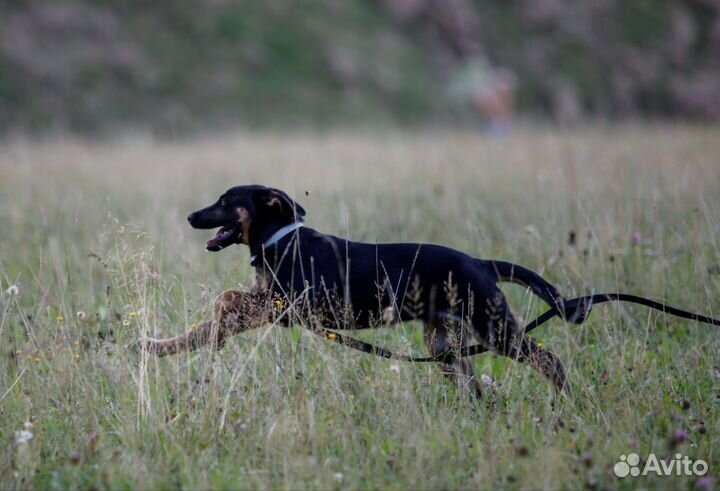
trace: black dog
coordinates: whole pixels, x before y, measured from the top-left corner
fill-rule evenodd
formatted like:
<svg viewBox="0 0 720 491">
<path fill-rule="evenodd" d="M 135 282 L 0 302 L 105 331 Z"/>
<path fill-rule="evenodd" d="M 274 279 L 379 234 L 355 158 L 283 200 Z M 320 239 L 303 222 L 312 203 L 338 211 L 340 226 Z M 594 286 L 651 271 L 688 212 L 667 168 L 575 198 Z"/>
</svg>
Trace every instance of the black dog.
<svg viewBox="0 0 720 491">
<path fill-rule="evenodd" d="M 431 356 L 467 346 L 468 334 L 489 350 L 530 365 L 552 381 L 559 390 L 568 390 L 564 368 L 557 356 L 534 343 L 520 330 L 496 282 L 507 281 L 522 284 L 559 311 L 570 322 L 581 323 L 588 313 L 585 309 L 565 310 L 563 296 L 550 284 L 534 272 L 508 262 L 481 260 L 443 246 L 411 243 L 373 244 L 354 242 L 321 233 L 303 225 L 305 210 L 282 191 L 258 185 L 232 187 L 215 203 L 188 216 L 190 226 L 201 229 L 221 228 L 207 243 L 208 251 L 217 251 L 238 243 L 249 246 L 257 276 L 257 287 L 251 292 L 226 291 L 215 302 L 214 319 L 176 338 L 161 340 L 145 339 L 145 348 L 161 356 L 210 344 L 218 350 L 231 335 L 260 326 L 274 318 L 287 325 L 300 321 L 312 330 L 314 325 L 342 329 L 375 327 L 419 318 L 425 325 L 425 344 Z M 444 373 L 456 383 L 469 386 L 480 395 L 480 388 L 468 359 L 459 356 L 443 360 Z M 278 319 L 278 305 L 287 314 Z"/>
</svg>

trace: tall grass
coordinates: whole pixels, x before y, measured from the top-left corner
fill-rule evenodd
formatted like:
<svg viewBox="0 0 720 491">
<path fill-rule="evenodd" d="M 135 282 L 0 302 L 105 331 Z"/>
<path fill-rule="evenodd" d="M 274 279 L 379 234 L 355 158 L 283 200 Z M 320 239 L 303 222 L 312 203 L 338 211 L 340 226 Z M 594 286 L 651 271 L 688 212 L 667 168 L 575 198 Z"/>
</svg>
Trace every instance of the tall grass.
<svg viewBox="0 0 720 491">
<path fill-rule="evenodd" d="M 70 139 L 4 141 L 0 149 L 0 438 L 6 443 L 0 463 L 0 488 L 510 488 L 694 488 L 698 477 L 644 477 L 617 479 L 611 470 L 622 454 L 671 456 L 679 453 L 707 461 L 716 483 L 719 472 L 720 340 L 717 329 L 629 306 L 599 306 L 586 324 L 575 328 L 556 321 L 532 334 L 564 360 L 575 395 L 555 400 L 551 385 L 530 369 L 489 354 L 476 358 L 474 368 L 496 380 L 499 388 L 478 403 L 460 395 L 431 367 L 376 359 L 315 338 L 300 329 L 267 328 L 236 337 L 218 354 L 206 350 L 164 359 L 147 358 L 133 347 L 140 335 L 169 336 L 210 317 L 211 299 L 225 288 L 248 288 L 253 281 L 247 250 L 238 247 L 211 255 L 203 251 L 207 232 L 191 230 L 184 217 L 212 201 L 230 185 L 257 182 L 285 189 L 306 208 L 308 226 L 356 240 L 439 242 L 481 257 L 507 259 L 541 272 L 567 294 L 618 290 L 653 297 L 687 309 L 720 317 L 720 133 L 717 128 L 627 127 L 571 131 L 520 130 L 509 138 L 493 140 L 468 132 L 361 134 L 228 134 L 167 143 L 137 136 L 99 143 Z M 392 347 L 423 352 L 419 326 L 362 334 Z M 516 315 L 528 320 L 543 307 L 519 287 L 507 287 Z M 34 436 L 26 443 L 19 442 L 23 429 Z"/>
</svg>

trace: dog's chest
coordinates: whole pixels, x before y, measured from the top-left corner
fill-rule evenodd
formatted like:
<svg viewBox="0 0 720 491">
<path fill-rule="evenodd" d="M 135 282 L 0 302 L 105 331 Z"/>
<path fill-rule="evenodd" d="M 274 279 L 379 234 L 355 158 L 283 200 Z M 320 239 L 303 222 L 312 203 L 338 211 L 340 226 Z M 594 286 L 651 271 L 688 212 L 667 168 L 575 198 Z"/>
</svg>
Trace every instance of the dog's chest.
<svg viewBox="0 0 720 491">
<path fill-rule="evenodd" d="M 256 278 L 255 276 L 256 284 L 256 288 L 265 291 L 269 289 L 272 285 L 272 275 L 268 270 L 264 269 L 256 269 Z"/>
</svg>

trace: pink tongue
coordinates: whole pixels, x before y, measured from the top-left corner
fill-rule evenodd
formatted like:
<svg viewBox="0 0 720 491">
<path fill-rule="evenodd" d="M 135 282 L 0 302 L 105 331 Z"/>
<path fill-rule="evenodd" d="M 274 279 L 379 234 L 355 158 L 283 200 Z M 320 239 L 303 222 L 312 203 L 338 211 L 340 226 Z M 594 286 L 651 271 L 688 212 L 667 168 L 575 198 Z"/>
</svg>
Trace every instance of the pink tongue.
<svg viewBox="0 0 720 491">
<path fill-rule="evenodd" d="M 232 234 L 232 229 L 227 230 L 223 229 L 220 229 L 214 237 L 207 241 L 206 245 L 209 246 L 214 246 L 228 237 Z"/>
</svg>

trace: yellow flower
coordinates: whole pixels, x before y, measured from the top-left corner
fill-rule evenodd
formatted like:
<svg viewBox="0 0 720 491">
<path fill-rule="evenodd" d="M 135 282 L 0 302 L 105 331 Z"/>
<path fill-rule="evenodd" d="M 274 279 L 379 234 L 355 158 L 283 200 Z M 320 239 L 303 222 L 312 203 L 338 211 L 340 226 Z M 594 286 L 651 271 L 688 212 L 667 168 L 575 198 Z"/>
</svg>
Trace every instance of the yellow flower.
<svg viewBox="0 0 720 491">
<path fill-rule="evenodd" d="M 542 348 L 543 347 L 543 343 L 542 342 L 538 342 L 537 344 L 538 348 Z"/>
<path fill-rule="evenodd" d="M 282 310 L 285 308 L 285 304 L 283 300 L 279 299 L 276 299 L 274 302 L 275 305 L 278 310 Z"/>
<path fill-rule="evenodd" d="M 333 340 L 337 339 L 337 334 L 331 332 L 327 334 L 327 339 Z"/>
<path fill-rule="evenodd" d="M 137 313 L 134 311 L 133 311 L 129 313 L 129 315 L 131 318 L 135 318 L 137 317 Z"/>
<path fill-rule="evenodd" d="M 80 358 L 80 355 L 79 354 L 75 354 L 75 356 L 74 357 L 77 362 Z"/>
<path fill-rule="evenodd" d="M 59 322 L 63 322 L 65 320 L 63 315 L 58 315 L 56 319 Z"/>
<path fill-rule="evenodd" d="M 123 326 L 127 328 L 129 328 L 131 324 L 130 323 L 128 320 L 124 320 L 123 322 Z"/>
<path fill-rule="evenodd" d="M 41 358 L 38 356 L 37 355 L 34 359 L 34 360 L 36 363 L 40 363 L 41 362 Z"/>
<path fill-rule="evenodd" d="M 198 324 L 194 323 L 190 325 L 190 329 L 192 330 L 196 329 L 197 325 Z"/>
<path fill-rule="evenodd" d="M 17 350 L 16 352 L 16 356 L 17 354 L 18 356 L 22 354 L 22 351 L 21 350 Z"/>
</svg>

